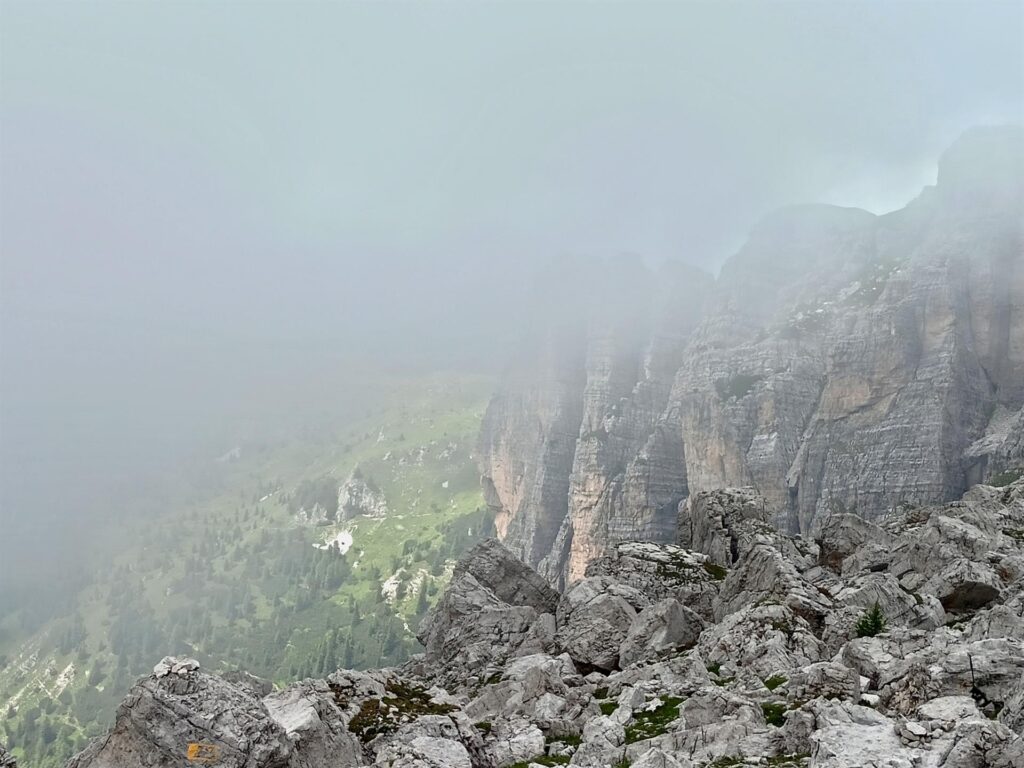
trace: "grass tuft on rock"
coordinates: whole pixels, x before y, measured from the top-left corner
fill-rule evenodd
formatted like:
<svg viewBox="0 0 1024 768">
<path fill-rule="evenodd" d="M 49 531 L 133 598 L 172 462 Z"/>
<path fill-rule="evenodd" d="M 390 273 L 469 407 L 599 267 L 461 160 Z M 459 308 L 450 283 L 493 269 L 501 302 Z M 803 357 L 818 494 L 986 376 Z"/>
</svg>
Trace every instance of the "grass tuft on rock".
<svg viewBox="0 0 1024 768">
<path fill-rule="evenodd" d="M 371 698 L 363 702 L 359 710 L 348 724 L 349 731 L 355 734 L 364 742 L 369 742 L 377 736 L 393 731 L 401 724 L 415 720 L 424 715 L 449 714 L 457 710 L 454 706 L 434 701 L 425 689 L 393 680 L 387 684 L 386 689 L 388 694 L 379 699 Z"/>
<path fill-rule="evenodd" d="M 751 392 L 753 388 L 756 384 L 765 378 L 761 375 L 743 374 L 736 374 L 728 378 L 716 380 L 715 385 L 716 390 L 721 400 L 739 399 L 744 397 Z"/>
<path fill-rule="evenodd" d="M 769 691 L 774 691 L 774 690 L 787 682 L 787 678 L 779 674 L 775 674 L 764 680 L 763 683 Z"/>
<path fill-rule="evenodd" d="M 787 710 L 785 703 L 762 703 L 761 707 L 765 717 L 766 722 L 770 725 L 777 727 L 781 727 L 785 723 L 784 715 Z"/>
<path fill-rule="evenodd" d="M 996 474 L 989 480 L 989 485 L 995 487 L 1005 487 L 1020 479 L 1024 474 L 1024 468 L 1009 469 Z"/>
<path fill-rule="evenodd" d="M 528 768 L 532 764 L 538 764 L 544 766 L 549 766 L 568 765 L 571 758 L 567 755 L 554 756 L 548 755 L 540 755 L 524 761 L 513 764 L 507 768 Z"/>
<path fill-rule="evenodd" d="M 703 566 L 704 570 L 714 579 L 718 581 L 724 580 L 726 578 L 728 571 L 723 567 L 709 561 L 704 561 Z"/>
<path fill-rule="evenodd" d="M 633 743 L 658 736 L 667 732 L 667 726 L 679 717 L 679 706 L 683 699 L 675 697 L 666 697 L 661 705 L 651 711 L 642 711 L 635 714 L 631 722 L 625 728 L 625 739 L 627 744 Z"/>
<path fill-rule="evenodd" d="M 707 764 L 707 768 L 733 768 L 736 766 L 741 766 L 745 763 L 745 759 L 741 756 L 730 756 L 722 756 Z"/>
</svg>

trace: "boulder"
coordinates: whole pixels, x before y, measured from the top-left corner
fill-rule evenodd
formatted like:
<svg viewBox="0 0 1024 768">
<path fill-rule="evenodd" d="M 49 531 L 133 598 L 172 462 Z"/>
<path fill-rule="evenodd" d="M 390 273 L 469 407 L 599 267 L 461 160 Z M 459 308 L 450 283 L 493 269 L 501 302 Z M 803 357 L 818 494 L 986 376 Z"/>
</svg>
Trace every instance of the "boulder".
<svg viewBox="0 0 1024 768">
<path fill-rule="evenodd" d="M 392 746 L 396 743 L 418 744 L 422 738 L 455 742 L 461 745 L 470 757 L 473 768 L 492 768 L 494 761 L 493 753 L 485 742 L 484 735 L 472 723 L 464 713 L 453 708 L 453 711 L 442 714 L 420 714 L 407 720 L 394 729 L 369 742 L 369 746 L 377 755 L 378 763 L 381 755 L 408 754 L 403 749 Z"/>
<path fill-rule="evenodd" d="M 861 694 L 860 677 L 857 671 L 834 661 L 825 661 L 809 665 L 793 673 L 788 680 L 787 695 L 790 701 L 803 702 L 816 698 L 829 699 L 858 703 Z"/>
<path fill-rule="evenodd" d="M 558 607 L 556 617 L 558 627 L 556 641 L 577 664 L 587 668 L 609 671 L 618 668 L 620 647 L 626 638 L 639 609 L 646 607 L 650 601 L 637 590 L 620 584 L 606 577 L 587 577 L 574 585 L 563 595 Z"/>
<path fill-rule="evenodd" d="M 176 768 L 184 764 L 204 761 L 228 768 L 287 768 L 294 749 L 285 729 L 272 717 L 263 703 L 248 687 L 235 685 L 202 670 L 194 660 L 166 657 L 156 668 L 153 675 L 144 678 L 131 689 L 117 711 L 114 726 L 106 736 L 94 742 L 70 761 L 67 768 Z"/>
<path fill-rule="evenodd" d="M 686 757 L 679 754 L 671 755 L 659 748 L 652 748 L 643 753 L 642 755 L 630 764 L 632 768 L 692 768 L 693 763 Z"/>
<path fill-rule="evenodd" d="M 884 766 L 888 768 L 915 768 L 917 762 L 914 752 L 903 745 L 893 727 L 893 722 L 873 709 L 845 702 L 828 704 L 817 701 L 805 706 L 806 711 L 813 713 L 814 729 L 809 735 L 814 768 L 849 768 L 853 766 Z"/>
<path fill-rule="evenodd" d="M 749 546 L 723 582 L 718 602 L 715 609 L 716 619 L 721 619 L 759 601 L 778 601 L 808 622 L 817 635 L 823 626 L 825 616 L 832 606 L 832 600 L 807 581 L 790 558 L 783 554 L 769 537 L 757 537 Z"/>
<path fill-rule="evenodd" d="M 758 534 L 772 531 L 767 501 L 752 488 L 727 488 L 718 490 L 703 491 L 689 498 L 681 504 L 678 534 L 680 543 L 684 546 L 705 554 L 718 566 L 728 568 L 742 556 Z"/>
<path fill-rule="evenodd" d="M 511 605 L 503 601 L 490 589 L 481 583 L 470 573 L 462 572 L 455 575 L 447 590 L 418 628 L 417 637 L 425 647 L 425 662 L 434 667 L 438 676 L 444 679 L 466 678 L 468 674 L 481 672 L 489 666 L 499 665 L 514 655 L 545 651 L 550 632 L 550 619 L 544 619 L 533 606 L 525 605 Z"/>
<path fill-rule="evenodd" d="M 523 762 L 543 754 L 545 749 L 545 737 L 540 728 L 525 717 L 513 717 L 495 722 L 490 731 L 488 738 L 488 744 L 497 766 L 504 766 Z"/>
<path fill-rule="evenodd" d="M 598 684 L 607 689 L 608 696 L 619 696 L 624 689 L 631 688 L 645 693 L 651 697 L 665 695 L 684 697 L 703 687 L 710 685 L 711 681 L 703 658 L 693 650 L 684 654 L 648 664 L 632 666 L 610 675 Z"/>
<path fill-rule="evenodd" d="M 856 638 L 843 645 L 837 657 L 843 664 L 858 671 L 860 675 L 868 679 L 872 688 L 877 688 L 881 681 L 890 679 L 896 675 L 896 671 L 904 661 L 907 655 L 928 647 L 931 637 L 928 632 L 898 628 L 882 635 L 873 637 Z"/>
<path fill-rule="evenodd" d="M 752 726 L 764 726 L 764 717 L 760 706 L 749 699 L 726 690 L 718 686 L 712 685 L 700 689 L 683 700 L 679 706 L 680 727 L 685 730 L 701 728 L 728 720 Z"/>
<path fill-rule="evenodd" d="M 560 597 L 542 576 L 518 559 L 496 539 L 489 538 L 476 545 L 457 563 L 453 573 L 453 579 L 465 574 L 472 575 L 477 582 L 492 592 L 500 601 L 513 606 L 529 606 L 541 614 L 554 612 Z"/>
<path fill-rule="evenodd" d="M 785 605 L 767 602 L 748 606 L 725 617 L 721 623 L 710 626 L 702 633 L 696 648 L 702 658 L 709 664 L 727 665 L 758 684 L 764 679 L 776 674 L 787 676 L 793 671 L 824 659 L 825 646 L 813 633 L 809 624 Z"/>
<path fill-rule="evenodd" d="M 950 744 L 941 753 L 936 764 L 937 768 L 1018 768 L 1024 765 L 1024 740 L 1001 723 L 982 719 L 960 723 L 955 730 Z"/>
<path fill-rule="evenodd" d="M 1018 682 L 1008 688 L 1002 709 L 998 714 L 998 720 L 1024 738 L 1024 675 Z"/>
<path fill-rule="evenodd" d="M 1001 580 L 993 568 L 986 563 L 974 562 L 965 558 L 958 558 L 926 581 L 921 587 L 921 592 L 934 595 L 938 598 L 944 609 L 955 613 L 974 611 L 987 606 L 998 599 L 1002 585 Z"/>
<path fill-rule="evenodd" d="M 842 572 L 843 561 L 869 543 L 883 549 L 888 548 L 895 538 L 883 529 L 859 516 L 848 513 L 833 513 L 816 521 L 817 532 L 815 536 L 815 540 L 819 548 L 818 560 L 820 564 L 838 573 Z"/>
<path fill-rule="evenodd" d="M 822 637 L 832 652 L 836 651 L 843 643 L 856 637 L 856 626 L 861 617 L 877 603 L 884 617 L 888 628 L 901 627 L 929 630 L 944 626 L 946 614 L 940 602 L 935 596 L 928 594 L 912 593 L 903 588 L 891 573 L 866 573 L 851 578 L 833 595 L 834 606 L 825 617 Z"/>
<path fill-rule="evenodd" d="M 619 649 L 619 666 L 623 669 L 631 664 L 655 657 L 664 652 L 675 650 L 686 650 L 694 645 L 704 627 L 701 617 L 674 598 L 666 598 L 642 610 L 633 621 Z"/>
<path fill-rule="evenodd" d="M 707 555 L 671 545 L 648 542 L 621 542 L 604 555 L 591 562 L 586 571 L 586 576 L 605 576 L 637 590 L 652 600 L 674 598 L 706 619 L 711 620 L 714 598 L 725 572 L 723 568 L 713 563 Z"/>
<path fill-rule="evenodd" d="M 598 716 L 591 719 L 584 727 L 581 744 L 570 760 L 570 765 L 586 768 L 601 768 L 621 762 L 624 755 L 625 732 L 623 725 L 606 716 Z"/>
<path fill-rule="evenodd" d="M 565 681 L 567 667 L 574 672 L 571 660 L 566 657 L 556 659 L 548 656 L 535 655 L 513 661 L 500 678 L 483 686 L 463 708 L 472 721 L 496 722 L 503 718 L 531 717 L 532 721 L 549 730 L 553 728 L 577 732 L 579 728 L 578 722 L 587 713 L 591 699 L 582 688 L 568 686 Z"/>
<path fill-rule="evenodd" d="M 1006 604 L 994 605 L 987 609 L 978 611 L 967 624 L 962 627 L 962 634 L 965 640 L 975 640 L 992 639 L 1004 637 L 1024 637 L 1024 602 L 1019 598 Z M 1018 594 L 1024 598 L 1024 588 Z"/>
<path fill-rule="evenodd" d="M 908 714 L 928 700 L 942 696 L 971 695 L 983 703 L 991 714 L 1012 696 L 1019 679 L 1024 673 L 1024 640 L 1006 638 L 958 643 L 954 637 L 944 642 L 939 638 L 931 638 L 931 642 L 919 650 L 906 654 L 900 662 L 890 667 L 880 676 L 878 688 L 887 707 L 896 712 Z"/>
<path fill-rule="evenodd" d="M 460 742 L 449 739 L 426 736 L 420 736 L 408 741 L 395 741 L 386 745 L 377 756 L 374 765 L 390 768 L 473 768 L 469 753 Z"/>
<path fill-rule="evenodd" d="M 355 735 L 347 729 L 348 720 L 334 701 L 331 689 L 325 681 L 305 681 L 264 697 L 263 702 L 272 719 L 284 730 L 293 745 L 293 754 L 288 768 L 342 768 L 364 764 L 361 746 Z"/>
</svg>

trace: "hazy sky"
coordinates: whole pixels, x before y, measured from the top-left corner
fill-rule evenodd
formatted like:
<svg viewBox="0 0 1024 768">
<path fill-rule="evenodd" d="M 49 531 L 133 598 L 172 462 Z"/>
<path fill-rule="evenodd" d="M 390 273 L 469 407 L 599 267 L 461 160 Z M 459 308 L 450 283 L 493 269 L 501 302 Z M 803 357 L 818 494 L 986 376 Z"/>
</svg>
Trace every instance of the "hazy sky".
<svg viewBox="0 0 1024 768">
<path fill-rule="evenodd" d="M 936 156 L 967 126 L 1023 118 L 1022 3 L 829 2 L 695 3 L 372 3 L 140 2 L 52 4 L 3 0 L 0 23 L 0 407 L 5 513 L 42 491 L 39 478 L 58 476 L 71 487 L 46 488 L 66 500 L 75 488 L 63 473 L 110 474 L 81 456 L 136 456 L 234 400 L 255 380 L 317 374 L 323 360 L 376 351 L 387 362 L 433 358 L 444 364 L 492 364 L 522 307 L 524 286 L 536 265 L 561 255 L 639 254 L 653 263 L 671 259 L 717 268 L 756 219 L 778 205 L 817 200 L 883 211 L 898 207 L 934 178 Z"/>
<path fill-rule="evenodd" d="M 359 321 L 333 304 L 374 311 L 367 297 L 393 288 L 418 307 L 426 291 L 443 304 L 500 281 L 519 264 L 562 254 L 632 254 L 715 266 L 736 247 L 754 219 L 780 204 L 818 200 L 884 211 L 899 206 L 934 177 L 935 156 L 966 126 L 1022 118 L 1022 3 L 539 3 L 80 3 L 50 5 L 36 0 L 2 4 L 3 299 L 17 313 L 77 313 L 109 320 L 186 322 L 199 331 L 229 326 L 337 336 L 336 320 Z"/>
</svg>

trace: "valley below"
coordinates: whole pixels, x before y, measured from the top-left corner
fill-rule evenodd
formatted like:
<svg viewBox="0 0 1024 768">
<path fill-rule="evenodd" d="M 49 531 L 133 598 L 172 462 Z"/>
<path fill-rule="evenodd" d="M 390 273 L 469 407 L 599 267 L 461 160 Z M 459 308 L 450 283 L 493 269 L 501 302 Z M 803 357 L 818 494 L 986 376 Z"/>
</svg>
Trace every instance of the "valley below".
<svg viewBox="0 0 1024 768">
<path fill-rule="evenodd" d="M 77 589 L 68 589 L 54 616 L 33 627 L 28 611 L 11 611 L 0 617 L 0 736 L 23 766 L 62 767 L 73 754 L 112 725 L 117 706 L 136 679 L 151 670 L 154 658 L 173 653 L 194 657 L 213 670 L 242 670 L 279 683 L 325 674 L 339 667 L 368 668 L 402 663 L 416 650 L 415 627 L 448 582 L 454 562 L 468 546 L 492 533 L 492 516 L 483 504 L 473 453 L 482 412 L 492 384 L 487 378 L 440 376 L 384 381 L 359 418 L 345 420 L 341 427 L 296 432 L 286 437 L 234 446 L 206 462 L 199 474 L 179 478 L 179 495 L 163 510 L 135 518 L 126 510 L 98 544 L 90 543 L 90 566 Z"/>
</svg>

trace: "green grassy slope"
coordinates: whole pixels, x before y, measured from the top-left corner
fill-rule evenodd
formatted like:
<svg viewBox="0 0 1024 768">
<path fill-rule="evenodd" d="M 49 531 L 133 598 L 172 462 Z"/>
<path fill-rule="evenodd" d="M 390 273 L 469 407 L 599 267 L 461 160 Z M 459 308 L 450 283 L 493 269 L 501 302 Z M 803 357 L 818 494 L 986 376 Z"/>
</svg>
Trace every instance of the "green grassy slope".
<svg viewBox="0 0 1024 768">
<path fill-rule="evenodd" d="M 445 584 L 456 556 L 492 529 L 480 493 L 471 453 L 490 383 L 485 380 L 438 377 L 383 386 L 372 410 L 336 429 L 322 429 L 271 442 L 255 442 L 204 469 L 202 478 L 182 479 L 182 496 L 157 517 L 129 521 L 110 532 L 91 577 L 74 596 L 69 610 L 29 636 L 19 634 L 16 614 L 0 620 L 0 734 L 27 768 L 59 766 L 89 739 L 107 729 L 127 688 L 166 654 L 188 654 L 212 669 L 242 668 L 280 683 L 325 674 L 340 666 L 369 667 L 400 663 L 418 648 L 411 632 Z M 356 469 L 385 496 L 388 510 L 384 518 L 355 517 L 317 526 L 298 521 L 295 511 L 307 487 L 334 489 Z M 354 540 L 347 554 L 316 548 L 344 531 Z"/>
</svg>

